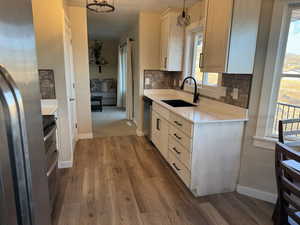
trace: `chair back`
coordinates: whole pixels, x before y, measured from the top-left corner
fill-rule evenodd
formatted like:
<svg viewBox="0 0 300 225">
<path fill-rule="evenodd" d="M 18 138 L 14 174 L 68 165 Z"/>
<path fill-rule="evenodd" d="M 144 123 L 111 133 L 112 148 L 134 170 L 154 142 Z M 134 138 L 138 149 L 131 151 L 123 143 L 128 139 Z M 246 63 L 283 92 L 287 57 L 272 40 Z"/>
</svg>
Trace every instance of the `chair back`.
<svg viewBox="0 0 300 225">
<path fill-rule="evenodd" d="M 280 205 L 280 217 L 283 219 L 280 224 L 287 221 L 289 217 L 299 224 L 300 224 L 300 153 L 294 150 L 288 146 L 281 143 L 276 143 L 276 176 L 278 188 L 278 194 Z"/>
<path fill-rule="evenodd" d="M 288 136 L 296 136 L 300 135 L 300 118 L 296 118 L 298 119 L 291 119 L 281 120 L 279 121 L 278 132 L 279 138 L 279 142 L 284 143 L 285 143 L 285 138 Z"/>
</svg>

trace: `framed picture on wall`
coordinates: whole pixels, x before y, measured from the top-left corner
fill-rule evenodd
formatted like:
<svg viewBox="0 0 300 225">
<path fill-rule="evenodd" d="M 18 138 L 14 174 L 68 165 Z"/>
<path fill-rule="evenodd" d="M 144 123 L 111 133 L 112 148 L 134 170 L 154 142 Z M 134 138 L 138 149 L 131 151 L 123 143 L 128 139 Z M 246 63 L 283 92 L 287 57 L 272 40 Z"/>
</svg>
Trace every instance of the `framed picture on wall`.
<svg viewBox="0 0 300 225">
<path fill-rule="evenodd" d="M 49 69 L 40 69 L 39 71 L 38 69 L 40 85 L 40 90 L 42 98 L 43 99 L 56 99 L 55 81 L 54 72 L 53 70 Z"/>
</svg>

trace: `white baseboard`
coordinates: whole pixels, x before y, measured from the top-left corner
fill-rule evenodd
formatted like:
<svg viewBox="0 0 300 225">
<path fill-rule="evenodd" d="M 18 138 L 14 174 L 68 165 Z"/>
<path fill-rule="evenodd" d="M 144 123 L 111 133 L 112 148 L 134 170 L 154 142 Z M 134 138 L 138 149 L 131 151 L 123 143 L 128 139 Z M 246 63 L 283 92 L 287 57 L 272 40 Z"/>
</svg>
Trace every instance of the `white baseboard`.
<svg viewBox="0 0 300 225">
<path fill-rule="evenodd" d="M 79 133 L 77 138 L 78 140 L 85 139 L 93 139 L 93 133 L 81 133 L 80 135 Z"/>
<path fill-rule="evenodd" d="M 65 168 L 72 168 L 73 166 L 73 161 L 59 161 L 58 164 L 58 168 L 62 169 Z"/>
<path fill-rule="evenodd" d="M 136 132 L 137 136 L 141 137 L 145 135 L 144 134 L 141 130 L 137 129 Z"/>
<path fill-rule="evenodd" d="M 245 195 L 251 197 L 268 202 L 272 203 L 276 203 L 277 197 L 277 195 L 272 193 L 263 191 L 256 189 L 244 186 L 238 185 L 237 188 L 237 192 L 243 195 Z"/>
</svg>

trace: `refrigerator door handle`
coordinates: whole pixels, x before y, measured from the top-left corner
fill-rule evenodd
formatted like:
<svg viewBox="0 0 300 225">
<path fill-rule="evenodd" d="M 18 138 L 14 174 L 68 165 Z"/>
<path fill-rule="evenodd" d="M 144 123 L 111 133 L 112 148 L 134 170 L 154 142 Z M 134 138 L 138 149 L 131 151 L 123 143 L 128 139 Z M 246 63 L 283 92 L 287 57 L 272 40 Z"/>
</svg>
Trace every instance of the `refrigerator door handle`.
<svg viewBox="0 0 300 225">
<path fill-rule="evenodd" d="M 25 119 L 22 99 L 21 94 L 12 78 L 6 69 L 0 65 L 0 102 L 3 108 L 8 145 L 10 153 L 12 167 L 15 174 L 13 178 L 15 188 L 16 202 L 19 207 L 18 219 L 22 225 L 33 225 L 33 211 L 31 191 L 32 183 L 30 165 L 25 161 L 29 162 L 28 147 Z"/>
</svg>

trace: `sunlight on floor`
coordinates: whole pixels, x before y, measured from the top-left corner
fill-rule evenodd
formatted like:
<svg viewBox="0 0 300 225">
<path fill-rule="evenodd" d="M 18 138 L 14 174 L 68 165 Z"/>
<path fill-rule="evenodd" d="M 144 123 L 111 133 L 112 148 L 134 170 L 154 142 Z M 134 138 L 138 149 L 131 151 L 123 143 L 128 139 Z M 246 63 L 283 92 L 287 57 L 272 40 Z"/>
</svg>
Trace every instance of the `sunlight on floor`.
<svg viewBox="0 0 300 225">
<path fill-rule="evenodd" d="M 136 128 L 135 124 L 130 121 L 129 122 L 126 118 L 126 114 L 125 110 L 115 107 L 104 107 L 102 112 L 92 112 L 93 127 L 93 131 L 94 137 L 103 137 L 120 136 L 135 135 L 136 133 Z"/>
</svg>

